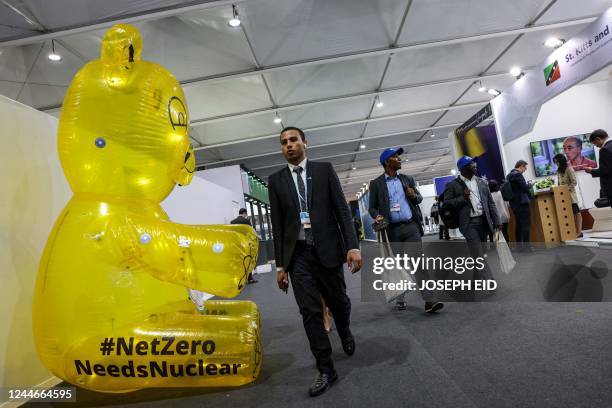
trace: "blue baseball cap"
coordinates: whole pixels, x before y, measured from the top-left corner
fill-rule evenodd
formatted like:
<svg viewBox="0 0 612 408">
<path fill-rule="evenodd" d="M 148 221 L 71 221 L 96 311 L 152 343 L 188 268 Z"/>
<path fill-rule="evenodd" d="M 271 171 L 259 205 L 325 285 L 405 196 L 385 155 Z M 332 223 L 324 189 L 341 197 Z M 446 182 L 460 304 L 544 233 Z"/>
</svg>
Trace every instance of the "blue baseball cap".
<svg viewBox="0 0 612 408">
<path fill-rule="evenodd" d="M 404 149 L 400 147 L 392 147 L 386 149 L 381 153 L 380 157 L 380 161 L 381 165 L 384 165 L 385 161 L 391 157 L 396 154 L 400 155 L 404 153 Z"/>
<path fill-rule="evenodd" d="M 463 155 L 457 162 L 457 168 L 460 170 L 464 168 L 464 167 L 472 164 L 475 160 L 474 158 L 467 156 Z"/>
</svg>

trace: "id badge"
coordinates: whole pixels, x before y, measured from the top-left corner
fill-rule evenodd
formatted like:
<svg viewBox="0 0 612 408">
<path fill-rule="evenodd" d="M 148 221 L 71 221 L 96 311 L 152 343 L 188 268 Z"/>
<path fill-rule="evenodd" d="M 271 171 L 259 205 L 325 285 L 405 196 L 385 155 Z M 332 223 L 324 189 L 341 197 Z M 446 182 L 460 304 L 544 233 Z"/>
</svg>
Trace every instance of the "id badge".
<svg viewBox="0 0 612 408">
<path fill-rule="evenodd" d="M 310 228 L 310 219 L 309 214 L 307 211 L 304 211 L 300 212 L 300 219 L 301 223 L 304 227 L 305 228 Z"/>
<path fill-rule="evenodd" d="M 400 205 L 401 204 L 397 203 L 393 205 L 390 209 L 391 212 L 399 212 L 400 210 Z"/>
</svg>

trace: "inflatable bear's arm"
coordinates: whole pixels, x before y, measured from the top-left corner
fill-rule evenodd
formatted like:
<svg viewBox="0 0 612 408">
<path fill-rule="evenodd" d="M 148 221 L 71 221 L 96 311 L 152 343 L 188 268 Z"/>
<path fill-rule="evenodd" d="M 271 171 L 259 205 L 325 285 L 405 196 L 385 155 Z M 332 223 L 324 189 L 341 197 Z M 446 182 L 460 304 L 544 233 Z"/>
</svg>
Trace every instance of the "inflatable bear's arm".
<svg viewBox="0 0 612 408">
<path fill-rule="evenodd" d="M 247 277 L 256 264 L 258 246 L 256 234 L 252 227 L 245 225 L 208 225 L 202 226 L 178 224 L 162 220 L 130 215 L 120 227 L 114 229 L 112 238 L 125 245 L 122 249 L 125 266 L 133 270 L 149 273 L 159 279 L 219 296 L 232 297 L 238 295 L 245 284 Z"/>
</svg>

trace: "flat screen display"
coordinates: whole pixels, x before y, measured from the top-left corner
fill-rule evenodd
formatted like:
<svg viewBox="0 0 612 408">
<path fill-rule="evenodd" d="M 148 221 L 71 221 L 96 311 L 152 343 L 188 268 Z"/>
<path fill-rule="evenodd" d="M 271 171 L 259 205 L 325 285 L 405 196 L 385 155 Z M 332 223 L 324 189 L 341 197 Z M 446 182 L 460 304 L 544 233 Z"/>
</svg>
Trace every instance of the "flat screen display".
<svg viewBox="0 0 612 408">
<path fill-rule="evenodd" d="M 552 175 L 557 173 L 557 167 L 553 161 L 555 155 L 560 153 L 565 155 L 568 160 L 568 165 L 577 171 L 583 170 L 587 167 L 597 168 L 594 147 L 588 140 L 588 134 L 577 135 L 539 141 L 530 143 L 531 150 L 536 177 L 542 177 Z"/>
</svg>

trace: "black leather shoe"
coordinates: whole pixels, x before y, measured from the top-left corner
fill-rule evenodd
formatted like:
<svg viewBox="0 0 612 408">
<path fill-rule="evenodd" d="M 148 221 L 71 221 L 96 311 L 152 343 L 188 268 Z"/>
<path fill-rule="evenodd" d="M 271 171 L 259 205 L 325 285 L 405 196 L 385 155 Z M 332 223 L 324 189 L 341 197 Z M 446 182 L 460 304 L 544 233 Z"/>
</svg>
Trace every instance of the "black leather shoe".
<svg viewBox="0 0 612 408">
<path fill-rule="evenodd" d="M 332 374 L 324 373 L 319 373 L 315 380 L 309 389 L 309 394 L 311 397 L 315 397 L 325 393 L 338 378 L 337 372 L 336 374 L 335 370 Z"/>
<path fill-rule="evenodd" d="M 354 354 L 355 350 L 355 342 L 354 338 L 351 333 L 349 336 L 343 339 L 341 339 L 342 347 L 344 351 L 348 356 L 352 356 Z"/>
<path fill-rule="evenodd" d="M 433 313 L 443 308 L 444 306 L 445 305 L 441 302 L 436 302 L 438 301 L 434 302 L 426 302 L 425 305 L 425 312 L 428 313 Z"/>
</svg>

